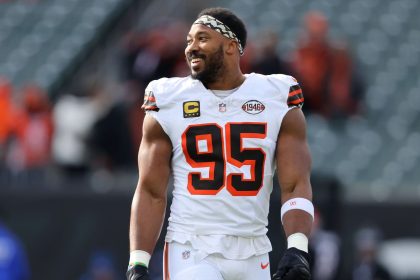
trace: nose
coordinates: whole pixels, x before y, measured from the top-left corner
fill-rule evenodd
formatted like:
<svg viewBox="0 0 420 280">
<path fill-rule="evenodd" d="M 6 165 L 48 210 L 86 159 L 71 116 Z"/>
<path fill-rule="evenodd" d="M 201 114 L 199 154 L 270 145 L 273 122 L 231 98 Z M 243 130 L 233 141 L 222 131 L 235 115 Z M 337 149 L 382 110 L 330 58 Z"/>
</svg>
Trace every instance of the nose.
<svg viewBox="0 0 420 280">
<path fill-rule="evenodd" d="M 186 47 L 185 52 L 186 54 L 190 53 L 194 51 L 197 51 L 199 48 L 199 46 L 196 40 L 192 40 Z"/>
</svg>

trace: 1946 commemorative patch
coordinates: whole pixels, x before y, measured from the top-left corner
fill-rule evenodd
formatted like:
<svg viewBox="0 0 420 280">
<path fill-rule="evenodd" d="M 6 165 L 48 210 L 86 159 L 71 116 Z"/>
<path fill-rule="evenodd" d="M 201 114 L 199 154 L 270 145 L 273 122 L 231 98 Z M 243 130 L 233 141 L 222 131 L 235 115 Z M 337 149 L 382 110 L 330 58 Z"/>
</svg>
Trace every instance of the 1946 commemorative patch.
<svg viewBox="0 0 420 280">
<path fill-rule="evenodd" d="M 265 109 L 265 105 L 260 102 L 261 101 L 255 100 L 250 100 L 248 101 L 242 105 L 242 109 L 247 113 L 255 115 L 260 113 Z"/>
</svg>

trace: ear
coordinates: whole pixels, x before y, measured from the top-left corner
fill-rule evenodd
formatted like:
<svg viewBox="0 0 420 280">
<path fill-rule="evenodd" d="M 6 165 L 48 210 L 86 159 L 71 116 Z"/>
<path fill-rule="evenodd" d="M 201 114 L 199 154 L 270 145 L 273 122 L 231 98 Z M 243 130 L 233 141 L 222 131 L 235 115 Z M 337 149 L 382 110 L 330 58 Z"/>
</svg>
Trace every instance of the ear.
<svg viewBox="0 0 420 280">
<path fill-rule="evenodd" d="M 225 50 L 226 54 L 231 55 L 236 54 L 234 53 L 238 52 L 238 46 L 236 41 L 232 40 L 228 40 L 226 44 L 226 46 Z"/>
</svg>

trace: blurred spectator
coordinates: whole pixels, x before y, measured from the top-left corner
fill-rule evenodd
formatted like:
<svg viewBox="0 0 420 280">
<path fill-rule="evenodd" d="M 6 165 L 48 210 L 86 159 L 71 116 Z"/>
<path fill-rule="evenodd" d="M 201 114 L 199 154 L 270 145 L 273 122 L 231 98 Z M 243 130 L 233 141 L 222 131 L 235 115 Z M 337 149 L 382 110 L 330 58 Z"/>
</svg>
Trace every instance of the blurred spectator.
<svg viewBox="0 0 420 280">
<path fill-rule="evenodd" d="M 162 54 L 165 48 L 165 38 L 162 32 L 158 30 L 153 30 L 142 36 L 132 38 L 138 42 L 137 46 L 135 45 L 128 57 L 128 70 L 129 76 L 140 81 L 144 86 L 150 81 L 156 78 L 158 74 L 168 75 L 170 71 L 170 65 L 166 65 L 162 64 Z"/>
<path fill-rule="evenodd" d="M 355 240 L 355 247 L 357 251 L 357 257 L 356 264 L 353 269 L 352 274 L 352 280 L 391 280 L 392 278 L 390 274 L 386 268 L 382 265 L 378 263 L 376 254 L 381 241 L 381 235 L 380 231 L 374 228 L 367 227 L 361 229 L 356 233 Z"/>
<path fill-rule="evenodd" d="M 0 218 L 0 279 L 5 280 L 26 280 L 30 279 L 30 271 L 28 262 L 26 254 L 24 249 L 20 241 L 17 236 L 8 229 L 1 221 L 1 216 Z"/>
<path fill-rule="evenodd" d="M 11 98 L 12 92 L 12 86 L 8 80 L 0 76 L 0 181 L 5 182 L 8 177 L 8 172 L 6 169 L 6 165 L 5 161 L 6 157 L 6 152 L 8 149 L 8 145 L 11 139 L 12 134 L 14 129 L 13 125 L 14 123 L 14 116 L 16 110 Z"/>
<path fill-rule="evenodd" d="M 359 113 L 360 107 L 360 102 L 363 95 L 363 88 L 362 83 L 359 77 L 356 73 L 355 65 L 346 46 L 342 43 L 338 45 L 330 41 L 328 37 L 329 24 L 325 16 L 319 12 L 312 11 L 305 15 L 303 35 L 298 42 L 298 46 L 293 56 L 292 62 L 293 70 L 302 87 L 305 94 L 305 103 L 304 110 L 311 113 L 317 113 L 331 118 L 340 117 L 345 117 L 350 115 Z"/>
<path fill-rule="evenodd" d="M 253 71 L 257 73 L 266 74 L 264 75 L 273 74 L 285 74 L 290 75 L 291 71 L 289 65 L 284 61 L 280 57 L 277 52 L 277 48 L 279 43 L 279 39 L 277 33 L 271 30 L 263 32 L 262 38 L 257 42 L 260 42 L 259 50 L 256 52 L 258 55 L 254 60 L 253 67 Z"/>
<path fill-rule="evenodd" d="M 186 45 L 186 35 L 189 31 L 190 25 L 182 21 L 174 21 L 169 24 L 165 30 L 165 35 L 167 39 L 167 45 L 171 47 L 165 51 L 170 53 L 169 57 L 173 60 L 173 65 L 171 71 L 171 76 L 182 77 L 190 75 L 190 70 L 186 62 L 184 54 L 184 49 Z"/>
<path fill-rule="evenodd" d="M 135 169 L 137 166 L 137 153 L 142 133 L 141 129 L 144 116 L 144 112 L 140 109 L 143 96 L 129 91 L 119 95 L 117 100 L 95 121 L 92 127 L 91 137 L 89 138 L 90 149 L 94 154 L 94 161 L 95 167 L 110 171 L 114 171 L 131 168 Z"/>
<path fill-rule="evenodd" d="M 58 167 L 67 175 L 71 178 L 73 175 L 80 176 L 85 175 L 89 169 L 91 157 L 91 152 L 88 145 L 88 140 L 94 124 L 104 109 L 105 103 L 103 98 L 103 88 L 95 80 L 82 89 L 74 91 L 72 94 L 65 94 L 57 101 L 53 112 L 55 127 L 55 132 L 53 140 L 53 158 Z"/>
<path fill-rule="evenodd" d="M 89 265 L 86 272 L 81 276 L 80 280 L 122 280 L 123 278 L 119 276 L 115 269 L 115 265 L 113 257 L 111 253 L 104 251 L 95 251 L 90 258 Z"/>
<path fill-rule="evenodd" d="M 23 106 L 24 112 L 19 120 L 17 121 L 18 125 L 17 131 L 18 137 L 23 149 L 25 168 L 31 168 L 42 167 L 48 164 L 50 160 L 51 141 L 53 132 L 52 118 L 50 105 L 47 94 L 40 88 L 37 85 L 33 84 L 23 88 Z"/>
<path fill-rule="evenodd" d="M 12 134 L 13 128 L 14 113 L 15 109 L 11 99 L 12 91 L 12 87 L 10 83 L 6 78 L 0 77 L 0 160 L 3 153 L 4 155 L 4 147 L 6 144 L 7 140 L 10 136 Z"/>
<path fill-rule="evenodd" d="M 22 90 L 22 108 L 16 109 L 13 115 L 13 120 L 12 133 L 9 138 L 5 161 L 8 169 L 14 177 L 18 176 L 21 179 L 25 179 L 24 183 L 34 179 L 39 180 L 45 179 L 45 174 L 46 168 L 50 162 L 51 146 L 51 142 L 53 131 L 52 119 L 49 100 L 45 92 L 35 84 L 25 86 Z"/>
<path fill-rule="evenodd" d="M 339 278 L 338 274 L 340 262 L 340 239 L 337 233 L 324 229 L 322 214 L 316 208 L 314 221 L 310 241 L 310 247 L 312 250 L 313 259 L 312 276 L 312 280 L 338 280 Z"/>
<path fill-rule="evenodd" d="M 254 71 L 254 62 L 256 58 L 257 54 L 257 49 L 256 45 L 253 41 L 249 40 L 248 40 L 246 44 L 246 47 L 242 56 L 241 55 L 240 63 L 240 67 L 242 72 L 245 73 L 250 73 Z"/>
<path fill-rule="evenodd" d="M 150 81 L 156 79 L 163 77 L 170 77 L 178 75 L 183 75 L 188 73 L 183 52 L 185 45 L 185 36 L 187 29 L 185 23 L 172 21 L 163 23 L 145 32 L 131 32 L 127 34 L 123 43 L 123 52 L 122 56 L 123 67 L 122 71 L 124 80 L 138 83 L 140 89 L 145 88 Z"/>
</svg>

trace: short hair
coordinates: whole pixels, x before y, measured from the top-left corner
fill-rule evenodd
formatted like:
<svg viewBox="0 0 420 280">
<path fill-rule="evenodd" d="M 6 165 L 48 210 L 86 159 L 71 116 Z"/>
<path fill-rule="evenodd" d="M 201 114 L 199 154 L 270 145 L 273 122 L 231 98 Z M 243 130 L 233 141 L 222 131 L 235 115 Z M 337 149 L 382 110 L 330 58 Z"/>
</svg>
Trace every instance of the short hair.
<svg viewBox="0 0 420 280">
<path fill-rule="evenodd" d="M 215 7 L 211 8 L 205 8 L 198 14 L 198 18 L 204 15 L 208 15 L 213 17 L 220 21 L 224 24 L 229 27 L 232 32 L 237 36 L 243 49 L 245 49 L 246 44 L 247 40 L 247 31 L 245 25 L 242 20 L 231 11 L 229 9 L 220 7 Z"/>
</svg>

